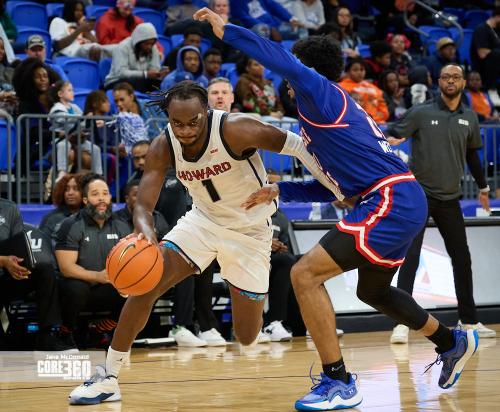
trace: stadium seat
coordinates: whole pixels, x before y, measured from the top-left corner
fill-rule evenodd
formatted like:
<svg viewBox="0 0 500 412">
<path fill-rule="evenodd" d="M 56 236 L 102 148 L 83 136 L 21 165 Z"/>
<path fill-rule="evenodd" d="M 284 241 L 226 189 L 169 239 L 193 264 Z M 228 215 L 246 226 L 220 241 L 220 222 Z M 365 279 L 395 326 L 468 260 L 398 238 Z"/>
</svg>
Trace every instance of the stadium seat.
<svg viewBox="0 0 500 412">
<path fill-rule="evenodd" d="M 9 166 L 8 161 L 8 128 L 7 123 L 4 119 L 0 119 L 0 171 L 6 171 L 9 169 L 13 169 L 15 161 L 16 149 L 16 139 L 15 126 L 11 125 L 10 133 L 11 149 L 11 162 Z"/>
<path fill-rule="evenodd" d="M 49 20 L 52 17 L 62 17 L 63 7 L 64 9 L 64 3 L 50 3 L 46 5 L 46 9 Z"/>
<path fill-rule="evenodd" d="M 42 36 L 44 40 L 46 45 L 47 55 L 50 59 L 52 52 L 52 47 L 50 34 L 46 30 L 40 29 L 36 27 L 18 26 L 18 36 L 16 40 L 19 44 L 20 43 L 24 44 L 30 36 L 36 34 Z"/>
<path fill-rule="evenodd" d="M 74 93 L 74 99 L 73 103 L 80 107 L 81 110 L 84 111 L 85 104 L 87 97 L 92 91 L 91 89 L 75 88 Z"/>
<path fill-rule="evenodd" d="M 449 14 L 454 15 L 457 17 L 459 23 L 461 24 L 463 20 L 465 12 L 463 9 L 452 7 L 444 7 L 442 11 L 445 13 Z"/>
<path fill-rule="evenodd" d="M 466 62 L 470 64 L 471 62 L 470 53 L 471 41 L 472 43 L 473 29 L 463 29 L 463 39 L 462 43 L 458 46 L 458 53 L 459 59 L 462 64 Z M 449 31 L 454 41 L 458 44 L 460 37 L 460 33 L 459 29 L 455 28 L 450 28 Z"/>
<path fill-rule="evenodd" d="M 233 87 L 234 88 L 235 88 L 240 76 L 239 75 L 236 70 L 237 69 L 234 69 L 227 73 L 227 77 Z"/>
<path fill-rule="evenodd" d="M 280 75 L 270 71 L 271 70 L 265 69 L 264 77 L 267 79 L 272 81 L 274 88 L 275 88 L 277 92 L 278 90 L 283 78 Z"/>
<path fill-rule="evenodd" d="M 266 169 L 272 169 L 277 172 L 281 174 L 286 173 L 290 173 L 292 168 L 293 162 L 291 156 L 282 155 L 277 153 L 266 151 L 261 151 L 260 150 L 264 165 Z"/>
<path fill-rule="evenodd" d="M 158 11 L 148 8 L 136 7 L 134 10 L 134 15 L 141 18 L 146 22 L 152 23 L 156 30 L 158 34 L 163 34 L 164 30 L 165 22 L 165 15 Z"/>
<path fill-rule="evenodd" d="M 63 69 L 67 75 L 69 80 L 75 88 L 84 88 L 94 90 L 99 87 L 99 68 L 96 62 L 85 59 L 77 59 L 73 58 L 66 61 L 62 64 Z"/>
<path fill-rule="evenodd" d="M 98 19 L 110 8 L 106 6 L 92 5 L 91 5 L 86 7 L 86 13 L 87 17 L 94 17 Z"/>
<path fill-rule="evenodd" d="M 116 1 L 114 0 L 93 0 L 92 4 L 93 3 L 95 5 L 111 7 L 115 7 L 116 5 Z"/>
<path fill-rule="evenodd" d="M 170 51 L 171 51 L 172 47 L 171 42 L 169 37 L 162 35 L 158 35 L 158 41 L 162 46 L 164 50 L 164 56 L 167 56 Z"/>
<path fill-rule="evenodd" d="M 39 4 L 31 2 L 16 2 L 12 7 L 10 13 L 12 19 L 17 26 L 22 26 L 35 27 L 43 30 L 47 30 L 48 19 L 46 7 Z"/>
<path fill-rule="evenodd" d="M 221 66 L 221 71 L 220 69 L 221 76 L 226 77 L 228 77 L 228 73 L 236 69 L 236 65 L 237 64 L 229 62 L 231 63 L 222 63 Z"/>
<path fill-rule="evenodd" d="M 359 53 L 361 57 L 366 58 L 372 57 L 371 56 L 370 46 L 366 44 L 359 44 L 357 47 Z"/>
<path fill-rule="evenodd" d="M 470 10 L 466 12 L 465 11 L 464 20 L 465 26 L 469 29 L 473 29 L 478 25 L 485 22 L 491 15 L 491 12 L 485 10 L 481 10 L 477 9 L 479 10 Z"/>
<path fill-rule="evenodd" d="M 212 47 L 212 43 L 210 40 L 203 38 L 202 39 L 200 47 L 201 52 L 202 56 L 208 49 Z"/>
<path fill-rule="evenodd" d="M 112 63 L 112 59 L 111 58 L 108 58 L 100 60 L 99 65 L 99 78 L 101 85 L 104 85 L 106 76 L 109 74 L 111 67 Z"/>
<path fill-rule="evenodd" d="M 183 42 L 184 36 L 181 34 L 174 34 L 170 36 L 172 47 L 174 48 L 181 44 Z"/>
<path fill-rule="evenodd" d="M 447 29 L 434 27 L 430 26 L 420 26 L 419 28 L 424 31 L 428 36 L 420 35 L 420 38 L 426 50 L 428 55 L 432 55 L 436 49 L 436 44 L 439 39 L 445 37 L 451 37 L 450 33 Z"/>
</svg>

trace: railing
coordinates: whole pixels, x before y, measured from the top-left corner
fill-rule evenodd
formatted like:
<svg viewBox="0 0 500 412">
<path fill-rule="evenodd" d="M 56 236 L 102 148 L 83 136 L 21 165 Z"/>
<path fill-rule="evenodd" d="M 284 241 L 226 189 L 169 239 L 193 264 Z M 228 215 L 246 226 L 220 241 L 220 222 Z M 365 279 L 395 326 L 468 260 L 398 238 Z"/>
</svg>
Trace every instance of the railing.
<svg viewBox="0 0 500 412">
<path fill-rule="evenodd" d="M 7 153 L 2 153 L 2 170 L 0 170 L 0 195 L 18 203 L 44 203 L 48 200 L 44 197 L 45 187 L 53 187 L 57 177 L 56 164 L 56 143 L 60 139 L 56 132 L 47 127 L 53 119 L 45 115 L 20 115 L 15 124 L 11 117 L 0 112 L 0 118 L 5 120 L 5 133 L 0 133 L 0 140 Z M 119 148 L 121 139 L 117 130 L 108 124 L 114 121 L 115 117 L 79 116 L 56 116 L 65 121 L 63 130 L 69 130 L 70 125 L 83 120 L 92 121 L 101 120 L 109 126 L 100 129 L 100 136 L 96 135 L 96 128 L 90 126 L 88 140 L 93 144 L 98 144 L 102 155 L 102 174 L 106 177 L 115 202 L 122 201 L 121 191 L 133 172 L 132 158 L 119 156 Z M 485 174 L 493 194 L 500 189 L 500 124 L 480 124 L 484 147 L 479 152 Z M 294 158 L 265 151 L 260 151 L 266 169 L 273 169 L 282 176 L 284 180 L 306 180 L 310 178 L 303 166 Z M 470 173 L 467 168 L 462 183 L 464 199 L 474 199 L 477 195 L 477 187 Z M 159 130 L 166 126 L 167 118 L 153 118 L 146 121 L 146 126 Z M 82 156 L 81 141 L 77 140 L 75 162 L 76 170 L 81 170 L 83 161 Z M 275 121 L 274 125 L 298 132 L 297 123 Z M 401 148 L 411 157 L 410 143 Z M 64 139 L 67 148 L 69 144 L 68 140 Z M 54 170 L 50 173 L 52 166 Z"/>
</svg>

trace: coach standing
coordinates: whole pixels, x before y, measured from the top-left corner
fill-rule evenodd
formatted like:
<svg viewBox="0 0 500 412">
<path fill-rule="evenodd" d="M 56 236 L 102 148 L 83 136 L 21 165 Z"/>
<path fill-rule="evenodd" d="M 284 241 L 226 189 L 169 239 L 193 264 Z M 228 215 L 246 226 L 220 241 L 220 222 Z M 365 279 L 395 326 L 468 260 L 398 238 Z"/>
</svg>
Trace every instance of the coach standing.
<svg viewBox="0 0 500 412">
<path fill-rule="evenodd" d="M 389 142 L 395 146 L 408 138 L 412 137 L 412 155 L 410 167 L 416 178 L 423 188 L 428 200 L 429 214 L 434 220 L 444 240 L 446 248 L 452 262 L 459 317 L 459 321 L 464 327 L 477 329 L 480 337 L 495 337 L 496 333 L 478 322 L 473 293 L 471 259 L 466 237 L 465 225 L 459 201 L 461 194 L 460 182 L 463 175 L 466 161 L 479 189 L 479 200 L 483 208 L 489 212 L 489 190 L 481 165 L 477 151 L 482 146 L 477 115 L 461 103 L 462 92 L 465 86 L 464 71 L 459 65 L 450 64 L 443 67 L 440 72 L 439 83 L 440 95 L 435 100 L 424 103 L 409 110 L 399 122 L 388 128 Z M 412 294 L 425 228 L 415 239 L 399 272 L 398 287 Z M 397 325 L 391 337 L 391 343 L 408 343 L 408 328 L 404 325 Z"/>
</svg>

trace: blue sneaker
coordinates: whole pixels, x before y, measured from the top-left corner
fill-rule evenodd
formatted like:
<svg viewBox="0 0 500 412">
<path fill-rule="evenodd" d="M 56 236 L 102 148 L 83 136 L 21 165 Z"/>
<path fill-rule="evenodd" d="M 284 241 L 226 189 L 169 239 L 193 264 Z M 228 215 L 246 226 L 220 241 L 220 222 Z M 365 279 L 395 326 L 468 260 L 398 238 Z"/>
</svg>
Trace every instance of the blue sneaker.
<svg viewBox="0 0 500 412">
<path fill-rule="evenodd" d="M 349 381 L 347 384 L 342 381 L 332 379 L 322 373 L 320 375 L 321 379 L 310 375 L 313 384 L 311 392 L 295 402 L 295 406 L 296 410 L 317 411 L 322 411 L 344 409 L 352 408 L 360 404 L 362 400 L 362 396 L 358 391 L 355 384 L 355 380 L 351 374 L 349 374 Z"/>
<path fill-rule="evenodd" d="M 454 385 L 459 378 L 463 369 L 464 369 L 466 362 L 470 359 L 477 349 L 479 339 L 477 330 L 465 330 L 455 329 L 453 332 L 455 340 L 455 344 L 453 348 L 446 352 L 438 355 L 436 361 L 431 364 L 427 367 L 426 371 L 435 364 L 443 364 L 438 384 L 442 389 L 447 389 Z"/>
</svg>

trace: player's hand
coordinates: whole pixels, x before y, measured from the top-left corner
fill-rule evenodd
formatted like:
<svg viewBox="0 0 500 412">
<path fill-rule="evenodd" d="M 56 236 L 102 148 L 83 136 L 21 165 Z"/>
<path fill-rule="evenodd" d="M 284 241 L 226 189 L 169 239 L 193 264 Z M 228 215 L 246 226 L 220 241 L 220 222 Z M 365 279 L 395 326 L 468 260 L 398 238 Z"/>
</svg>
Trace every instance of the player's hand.
<svg viewBox="0 0 500 412">
<path fill-rule="evenodd" d="M 153 230 L 153 233 L 149 235 L 149 236 L 141 232 L 137 233 L 134 233 L 134 234 L 137 238 L 137 240 L 141 240 L 143 239 L 147 240 L 149 244 L 153 244 L 154 245 L 159 246 L 156 235 Z"/>
<path fill-rule="evenodd" d="M 108 276 L 107 272 L 104 268 L 104 270 L 97 272 L 96 273 L 95 281 L 98 283 L 105 284 L 110 282 Z"/>
<path fill-rule="evenodd" d="M 391 146 L 396 146 L 406 141 L 406 138 L 402 138 L 400 139 L 390 136 L 386 138 L 388 139 L 387 140 Z"/>
<path fill-rule="evenodd" d="M 247 210 L 259 204 L 265 203 L 270 204 L 279 194 L 279 187 L 275 184 L 267 185 L 250 195 L 240 206 Z"/>
<path fill-rule="evenodd" d="M 489 199 L 489 193 L 484 193 L 480 192 L 479 195 L 478 200 L 484 210 L 489 214 L 491 214 Z"/>
<path fill-rule="evenodd" d="M 6 256 L 3 267 L 4 267 L 15 280 L 24 280 L 28 279 L 29 275 L 31 272 L 26 268 L 19 264 L 24 260 L 15 256 Z"/>
<path fill-rule="evenodd" d="M 208 21 L 212 27 L 214 33 L 218 38 L 222 39 L 224 34 L 224 29 L 225 23 L 221 16 L 220 16 L 208 8 L 204 7 L 196 12 L 193 16 L 193 19 L 199 21 Z"/>
<path fill-rule="evenodd" d="M 276 238 L 273 238 L 271 248 L 272 252 L 276 252 L 280 250 L 282 244 L 283 243 Z"/>
</svg>

